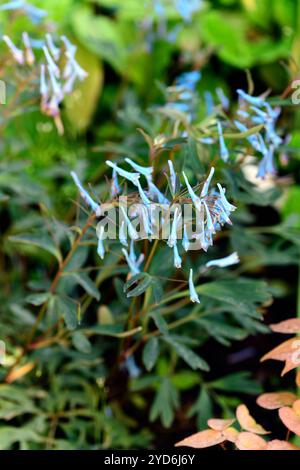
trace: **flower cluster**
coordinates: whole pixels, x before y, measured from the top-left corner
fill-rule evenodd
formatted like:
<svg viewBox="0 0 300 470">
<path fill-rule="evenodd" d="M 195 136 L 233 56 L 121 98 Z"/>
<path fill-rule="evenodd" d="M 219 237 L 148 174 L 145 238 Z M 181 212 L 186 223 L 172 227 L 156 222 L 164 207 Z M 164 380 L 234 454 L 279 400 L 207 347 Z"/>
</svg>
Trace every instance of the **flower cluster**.
<svg viewBox="0 0 300 470">
<path fill-rule="evenodd" d="M 264 134 L 259 133 L 249 136 L 247 139 L 254 150 L 263 156 L 258 168 L 258 177 L 263 178 L 268 174 L 272 175 L 276 174 L 276 170 L 274 162 L 274 154 L 282 142 L 282 138 L 276 133 L 276 124 L 281 112 L 281 108 L 279 107 L 274 108 L 267 102 L 265 98 L 251 96 L 242 90 L 237 90 L 240 100 L 240 105 L 237 113 L 240 119 L 235 121 L 236 127 L 242 132 L 247 132 L 251 126 L 263 126 Z"/>
<path fill-rule="evenodd" d="M 126 170 L 111 161 L 106 162 L 113 171 L 111 185 L 111 195 L 114 197 L 122 195 L 119 200 L 119 228 L 118 239 L 123 246 L 122 251 L 132 276 L 139 274 L 144 255 L 137 256 L 135 252 L 135 243 L 143 239 L 151 240 L 156 239 L 164 240 L 167 245 L 173 252 L 174 267 L 178 269 L 182 267 L 182 260 L 180 252 L 186 252 L 190 250 L 206 250 L 213 245 L 213 237 L 222 227 L 225 223 L 231 224 L 230 215 L 236 208 L 226 198 L 226 191 L 219 183 L 216 188 L 210 189 L 211 182 L 215 171 L 213 166 L 200 191 L 199 185 L 193 188 L 185 172 L 182 173 L 184 184 L 180 184 L 179 176 L 176 172 L 172 161 L 168 160 L 170 188 L 163 192 L 157 187 L 153 180 L 154 167 L 142 167 L 127 157 L 125 162 L 130 166 L 132 171 Z M 109 204 L 97 204 L 83 187 L 76 174 L 72 172 L 73 179 L 82 197 L 96 216 L 104 215 L 105 209 Z M 107 237 L 108 231 L 104 231 L 104 219 L 97 225 L 98 253 L 103 260 L 105 253 L 104 241 Z M 227 267 L 239 261 L 236 253 L 224 259 L 212 261 L 207 266 Z M 190 297 L 192 302 L 200 302 L 193 283 L 193 273 L 191 269 L 189 279 Z M 121 202 L 124 196 L 131 202 L 128 211 Z M 134 191 L 127 192 L 126 180 L 134 187 Z M 161 211 L 162 219 L 156 216 L 157 208 Z M 146 182 L 146 188 L 141 183 L 142 179 Z M 192 232 L 192 226 L 196 226 L 196 232 Z M 117 178 L 122 178 L 121 185 Z M 130 252 L 126 249 L 130 244 Z M 163 229 L 159 224 L 161 220 Z M 109 201 L 112 206 L 113 201 Z M 142 226 L 142 230 L 137 229 Z"/>
<path fill-rule="evenodd" d="M 14 0 L 9 2 L 8 2 L 0 6 L 0 11 L 14 11 L 18 13 L 23 14 L 29 17 L 30 20 L 34 23 L 38 23 L 42 20 L 47 16 L 47 12 L 44 10 L 40 9 L 24 0 Z"/>
<path fill-rule="evenodd" d="M 87 77 L 87 73 L 78 63 L 75 58 L 77 47 L 70 42 L 66 36 L 60 37 L 60 48 L 55 43 L 50 33 L 45 35 L 45 40 L 37 45 L 41 48 L 44 56 L 45 62 L 40 64 L 40 85 L 41 109 L 44 114 L 53 118 L 60 133 L 63 133 L 63 128 L 60 116 L 60 105 L 66 95 L 72 92 L 77 81 L 82 81 Z M 23 49 L 18 48 L 7 35 L 3 35 L 3 39 L 9 48 L 14 59 L 19 65 L 23 66 L 25 65 L 32 66 L 36 63 L 36 58 L 33 49 L 34 41 L 32 41 L 27 33 L 23 32 L 22 37 Z"/>
</svg>

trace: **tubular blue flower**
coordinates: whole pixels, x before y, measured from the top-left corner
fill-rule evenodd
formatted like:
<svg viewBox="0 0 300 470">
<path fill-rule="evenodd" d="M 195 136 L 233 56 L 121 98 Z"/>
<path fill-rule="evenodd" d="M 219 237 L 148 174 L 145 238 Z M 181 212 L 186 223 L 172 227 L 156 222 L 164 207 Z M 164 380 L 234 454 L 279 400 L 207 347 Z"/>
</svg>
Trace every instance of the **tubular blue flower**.
<svg viewBox="0 0 300 470">
<path fill-rule="evenodd" d="M 95 214 L 99 217 L 101 214 L 101 206 L 94 201 L 83 187 L 77 175 L 74 171 L 73 172 L 72 170 L 71 175 L 83 199 L 90 207 Z"/>
<path fill-rule="evenodd" d="M 11 52 L 13 57 L 18 64 L 23 65 L 24 63 L 24 55 L 23 51 L 16 47 L 15 45 L 10 38 L 6 35 L 4 35 L 3 38 L 4 41 L 7 45 Z"/>
<path fill-rule="evenodd" d="M 218 182 L 217 186 L 219 190 L 220 195 L 222 204 L 226 212 L 229 213 L 236 210 L 236 207 L 228 202 L 226 197 L 225 194 L 225 190 Z"/>
<path fill-rule="evenodd" d="M 67 57 L 73 69 L 74 73 L 78 78 L 81 82 L 82 81 L 86 78 L 87 78 L 88 74 L 78 63 L 73 55 L 73 54 L 68 51 L 66 53 L 66 57 Z"/>
<path fill-rule="evenodd" d="M 102 226 L 101 225 L 98 236 L 98 241 L 97 252 L 99 256 L 102 260 L 104 259 L 105 251 L 103 240 L 104 231 L 104 227 Z"/>
<path fill-rule="evenodd" d="M 125 224 L 124 219 L 121 223 L 121 225 L 119 231 L 119 240 L 122 245 L 126 247 L 127 246 L 128 246 L 127 238 L 125 232 Z"/>
<path fill-rule="evenodd" d="M 195 13 L 201 9 L 202 5 L 202 0 L 175 0 L 175 6 L 178 12 L 182 17 L 185 22 L 190 22 L 194 14 Z"/>
<path fill-rule="evenodd" d="M 69 94 L 73 91 L 74 87 L 77 77 L 73 72 L 67 79 L 63 86 L 63 93 L 65 94 Z"/>
<path fill-rule="evenodd" d="M 62 89 L 59 82 L 56 79 L 52 69 L 51 69 L 49 65 L 47 66 L 50 79 L 51 85 L 53 92 L 53 93 L 57 99 L 58 103 L 60 103 L 63 99 L 64 96 L 63 93 Z"/>
<path fill-rule="evenodd" d="M 127 250 L 124 248 L 122 248 L 122 252 L 124 255 L 129 268 L 132 275 L 135 275 L 140 273 L 140 271 L 136 263 L 133 263 L 128 254 Z"/>
<path fill-rule="evenodd" d="M 174 169 L 173 162 L 170 160 L 168 160 L 168 162 L 170 173 L 170 179 L 171 183 L 172 195 L 175 195 L 176 191 L 176 183 L 177 179 L 175 170 Z"/>
<path fill-rule="evenodd" d="M 206 221 L 207 229 L 211 234 L 215 233 L 215 229 L 214 226 L 209 209 L 207 204 L 206 201 L 203 201 L 203 204 L 205 208 L 206 216 Z"/>
<path fill-rule="evenodd" d="M 121 193 L 121 189 L 119 185 L 117 173 L 115 169 L 114 168 L 112 174 L 111 191 L 111 197 L 114 197 Z"/>
<path fill-rule="evenodd" d="M 179 217 L 178 214 L 178 207 L 175 208 L 175 209 L 173 221 L 170 233 L 167 244 L 168 244 L 169 247 L 172 248 L 176 245 L 177 241 L 177 226 Z"/>
<path fill-rule="evenodd" d="M 46 15 L 47 17 L 47 12 L 30 4 L 29 4 L 24 0 L 14 0 L 16 1 L 11 1 L 4 4 L 0 6 L 0 11 L 19 10 L 28 15 L 31 20 L 33 23 L 37 23 L 41 21 Z"/>
<path fill-rule="evenodd" d="M 214 102 L 212 94 L 208 91 L 207 90 L 204 94 L 205 103 L 206 107 L 206 115 L 209 116 L 213 113 L 214 107 Z"/>
<path fill-rule="evenodd" d="M 265 104 L 265 100 L 259 97 L 255 97 L 248 94 L 242 90 L 238 88 L 237 92 L 242 99 L 255 106 L 261 106 Z"/>
<path fill-rule="evenodd" d="M 156 186 L 154 183 L 150 182 L 148 183 L 149 187 L 149 193 L 152 198 L 157 200 L 159 204 L 168 205 L 170 204 L 170 202 L 164 195 Z"/>
<path fill-rule="evenodd" d="M 149 213 L 147 207 L 143 205 L 141 208 L 141 212 L 143 225 L 144 233 L 145 231 L 146 236 L 152 235 L 151 221 L 149 215 Z"/>
<path fill-rule="evenodd" d="M 123 206 L 120 206 L 126 223 L 128 228 L 128 232 L 131 239 L 133 240 L 137 240 L 139 237 L 127 214 Z"/>
<path fill-rule="evenodd" d="M 221 157 L 224 162 L 227 162 L 229 158 L 229 153 L 223 136 L 223 132 L 221 123 L 218 121 L 217 125 L 218 129 L 219 140 L 220 146 L 220 153 Z"/>
<path fill-rule="evenodd" d="M 180 256 L 178 250 L 176 242 L 174 246 L 173 245 L 174 262 L 174 267 L 177 267 L 175 268 L 180 269 L 182 265 L 182 260 Z"/>
<path fill-rule="evenodd" d="M 27 64 L 31 66 L 32 65 L 33 65 L 35 61 L 35 57 L 33 52 L 32 49 L 31 42 L 29 36 L 27 32 L 23 32 L 22 34 L 22 38 L 25 49 L 25 59 Z"/>
<path fill-rule="evenodd" d="M 189 250 L 189 241 L 187 233 L 187 228 L 185 223 L 184 225 L 183 232 L 183 236 L 182 245 L 185 251 L 188 252 Z"/>
<path fill-rule="evenodd" d="M 267 174 L 274 175 L 276 174 L 276 169 L 274 163 L 274 147 L 275 146 L 271 145 L 268 151 L 264 156 L 259 165 L 257 177 L 264 179 Z"/>
<path fill-rule="evenodd" d="M 201 72 L 199 71 L 194 70 L 194 71 L 184 73 L 179 76 L 176 80 L 176 85 L 180 87 L 190 89 L 188 90 L 194 91 L 195 87 L 201 78 Z"/>
<path fill-rule="evenodd" d="M 238 264 L 240 261 L 239 257 L 236 251 L 230 255 L 224 258 L 212 260 L 206 263 L 206 267 L 218 267 L 223 268 Z"/>
<path fill-rule="evenodd" d="M 253 134 L 247 137 L 247 141 L 252 145 L 255 150 L 261 151 L 260 143 L 257 136 Z M 241 133 L 248 132 L 249 130 L 246 126 L 239 121 L 236 120 L 234 121 L 236 126 Z"/>
<path fill-rule="evenodd" d="M 136 186 L 138 185 L 137 183 L 140 177 L 140 174 L 138 173 L 131 173 L 118 167 L 117 165 L 112 162 L 108 160 L 105 163 L 113 169 L 122 177 L 130 181 Z"/>
<path fill-rule="evenodd" d="M 43 46 L 43 51 L 45 55 L 45 56 L 48 66 L 49 73 L 51 69 L 51 71 L 53 75 L 57 78 L 61 77 L 60 76 L 60 71 L 58 67 L 55 63 L 47 47 L 48 46 Z"/>
<path fill-rule="evenodd" d="M 53 57 L 56 61 L 58 61 L 60 57 L 60 49 L 57 47 L 56 46 L 54 42 L 51 34 L 47 33 L 45 36 L 47 46 Z"/>
<path fill-rule="evenodd" d="M 209 145 L 214 143 L 214 139 L 210 137 L 202 137 L 204 138 L 200 138 L 199 141 L 204 144 L 209 144 Z"/>
<path fill-rule="evenodd" d="M 209 175 L 206 180 L 203 186 L 201 194 L 201 198 L 206 197 L 208 194 L 209 187 L 215 171 L 214 167 L 212 167 L 210 171 Z"/>
<path fill-rule="evenodd" d="M 221 87 L 217 87 L 219 88 L 216 88 L 216 93 L 221 104 L 224 110 L 228 110 L 230 106 L 230 102 L 228 98 L 225 94 L 222 88 Z"/>
<path fill-rule="evenodd" d="M 193 269 L 190 269 L 189 278 L 189 284 L 190 298 L 191 302 L 196 303 L 200 303 L 200 300 L 198 295 L 195 289 L 194 283 L 193 280 Z"/>
<path fill-rule="evenodd" d="M 144 167 L 140 165 L 137 164 L 129 158 L 125 158 L 125 160 L 134 170 L 143 175 L 148 179 L 149 177 L 151 182 L 152 179 L 153 167 Z"/>
<path fill-rule="evenodd" d="M 184 172 L 182 172 L 187 188 L 190 196 L 196 209 L 196 210 L 201 211 L 201 202 L 200 198 L 196 195 L 191 186 Z"/>
<path fill-rule="evenodd" d="M 138 179 L 137 182 L 137 186 L 139 193 L 141 199 L 144 205 L 150 205 L 151 203 L 150 199 L 147 197 Z"/>
<path fill-rule="evenodd" d="M 60 37 L 60 38 L 64 45 L 67 52 L 68 52 L 73 56 L 75 56 L 77 50 L 77 46 L 76 46 L 70 42 L 68 38 L 64 35 Z"/>
<path fill-rule="evenodd" d="M 49 95 L 49 88 L 46 81 L 46 68 L 45 64 L 41 64 L 40 79 L 40 91 L 41 97 L 46 101 Z"/>
</svg>

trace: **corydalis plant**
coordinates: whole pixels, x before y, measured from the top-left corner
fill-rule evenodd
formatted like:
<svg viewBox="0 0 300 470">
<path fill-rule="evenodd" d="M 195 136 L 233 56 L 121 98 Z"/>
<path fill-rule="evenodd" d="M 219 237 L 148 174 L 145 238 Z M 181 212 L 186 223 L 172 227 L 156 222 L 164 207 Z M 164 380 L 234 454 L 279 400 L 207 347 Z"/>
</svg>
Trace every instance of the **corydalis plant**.
<svg viewBox="0 0 300 470">
<path fill-rule="evenodd" d="M 130 245 L 130 254 L 125 248 L 121 249 L 129 268 L 130 276 L 136 276 L 140 273 L 144 255 L 136 256 L 135 247 L 140 246 L 142 240 L 147 240 L 151 243 L 154 240 L 166 243 L 173 252 L 174 267 L 180 269 L 182 265 L 182 258 L 180 252 L 187 252 L 191 250 L 206 250 L 213 245 L 213 238 L 216 232 L 220 230 L 225 223 L 231 224 L 230 215 L 236 208 L 226 199 L 225 190 L 219 183 L 216 188 L 210 189 L 211 182 L 215 171 L 213 167 L 204 183 L 193 188 L 183 171 L 183 183 L 177 188 L 178 177 L 171 160 L 168 161 L 170 182 L 170 187 L 158 188 L 153 180 L 154 168 L 141 166 L 127 158 L 126 161 L 134 171 L 126 170 L 110 161 L 105 162 L 113 169 L 113 177 L 111 183 L 111 194 L 120 196 L 118 202 L 116 198 L 101 204 L 96 203 L 83 187 L 77 175 L 72 171 L 73 179 L 82 197 L 94 214 L 98 217 L 104 214 L 109 206 L 118 210 L 118 232 L 117 237 L 123 246 Z M 104 231 L 104 224 L 109 225 L 112 219 L 110 214 L 105 222 L 100 222 L 97 227 L 98 245 L 98 254 L 103 259 L 105 251 L 104 241 L 109 230 Z M 193 273 L 190 269 L 189 284 L 191 302 L 200 302 L 193 283 Z M 224 267 L 237 262 L 237 255 L 233 261 L 227 261 L 216 260 L 215 265 Z M 128 203 L 128 210 L 124 206 L 124 197 Z M 196 232 L 192 232 L 192 225 L 196 225 Z M 119 184 L 118 177 L 123 178 Z M 127 189 L 130 185 L 132 190 Z"/>
<path fill-rule="evenodd" d="M 31 87 L 36 90 L 36 82 L 39 81 L 39 90 L 40 108 L 43 114 L 53 118 L 59 133 L 63 135 L 64 129 L 62 121 L 60 106 L 66 96 L 72 93 L 77 83 L 84 80 L 87 76 L 86 72 L 79 64 L 76 59 L 76 55 L 77 47 L 71 43 L 66 36 L 61 36 L 59 42 L 53 39 L 52 35 L 47 33 L 43 39 L 39 40 L 32 39 L 27 32 L 22 32 L 21 44 L 18 47 L 7 34 L 3 36 L 3 40 L 6 44 L 10 52 L 11 57 L 18 68 L 18 76 L 16 84 L 16 94 L 23 85 L 24 81 L 29 89 Z M 31 12 L 32 15 L 38 13 L 25 2 L 12 2 L 2 6 L 2 10 L 11 10 L 15 12 Z M 39 18 L 44 18 L 41 14 Z"/>
</svg>

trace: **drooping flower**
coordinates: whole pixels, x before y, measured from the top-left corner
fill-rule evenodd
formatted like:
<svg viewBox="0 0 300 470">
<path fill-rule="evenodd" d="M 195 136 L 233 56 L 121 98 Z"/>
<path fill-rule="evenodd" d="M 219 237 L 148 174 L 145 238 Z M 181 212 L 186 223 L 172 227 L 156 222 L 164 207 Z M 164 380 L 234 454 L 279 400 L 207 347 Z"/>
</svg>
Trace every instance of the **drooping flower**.
<svg viewBox="0 0 300 470">
<path fill-rule="evenodd" d="M 104 243 L 103 242 L 104 228 L 105 227 L 101 226 L 98 235 L 98 239 L 97 252 L 99 256 L 102 260 L 104 259 L 105 251 Z"/>
<path fill-rule="evenodd" d="M 13 57 L 18 64 L 23 65 L 24 63 L 24 55 L 23 51 L 15 46 L 15 45 L 9 37 L 10 36 L 5 35 L 4 34 L 3 39 L 7 45 L 11 52 Z"/>
<path fill-rule="evenodd" d="M 184 224 L 183 231 L 183 236 L 182 245 L 185 251 L 187 252 L 189 249 L 189 245 L 190 245 L 187 233 L 187 228 L 186 224 Z"/>
<path fill-rule="evenodd" d="M 123 206 L 121 205 L 120 207 L 126 223 L 127 225 L 129 235 L 132 240 L 138 240 L 139 237 L 137 232 L 133 225 L 132 224 Z"/>
<path fill-rule="evenodd" d="M 49 33 L 48 32 L 45 36 L 47 46 L 54 59 L 57 61 L 59 60 L 61 52 L 60 50 L 55 44 L 51 34 Z"/>
<path fill-rule="evenodd" d="M 130 181 L 135 185 L 137 186 L 137 183 L 140 177 L 140 174 L 138 173 L 131 173 L 119 167 L 111 161 L 107 160 L 106 163 L 109 166 L 113 169 L 122 177 Z"/>
<path fill-rule="evenodd" d="M 230 102 L 228 98 L 225 94 L 222 88 L 221 87 L 217 87 L 219 88 L 216 88 L 216 93 L 219 99 L 224 110 L 228 110 L 230 106 Z"/>
<path fill-rule="evenodd" d="M 148 187 L 149 185 L 149 194 L 151 198 L 156 199 L 157 199 L 158 203 L 164 205 L 169 205 L 170 203 L 170 202 L 165 196 L 157 187 L 153 182 L 149 182 Z"/>
<path fill-rule="evenodd" d="M 198 295 L 195 289 L 194 283 L 193 280 L 193 269 L 190 269 L 189 278 L 189 284 L 190 298 L 191 302 L 196 303 L 200 303 L 200 300 Z"/>
<path fill-rule="evenodd" d="M 150 200 L 145 193 L 141 185 L 139 180 L 137 180 L 137 186 L 141 200 L 142 200 L 143 204 L 147 205 L 146 206 L 151 204 L 151 202 Z"/>
<path fill-rule="evenodd" d="M 10 11 L 18 10 L 23 13 L 27 15 L 31 20 L 34 23 L 39 23 L 46 15 L 47 17 L 47 12 L 28 3 L 24 0 L 15 0 L 8 2 L 0 6 L 0 11 Z"/>
<path fill-rule="evenodd" d="M 124 255 L 129 268 L 132 275 L 136 275 L 140 273 L 140 270 L 138 266 L 131 260 L 129 255 L 126 249 L 124 248 L 122 248 L 122 252 Z"/>
<path fill-rule="evenodd" d="M 31 42 L 29 36 L 27 32 L 23 32 L 22 34 L 22 38 L 25 49 L 25 53 L 24 54 L 26 63 L 31 66 L 32 65 L 33 65 L 35 61 L 35 57 L 32 49 Z"/>
<path fill-rule="evenodd" d="M 117 173 L 115 169 L 113 169 L 112 175 L 111 190 L 110 188 L 111 197 L 116 197 L 119 193 L 120 195 L 121 189 L 119 185 L 118 178 L 118 177 Z"/>
<path fill-rule="evenodd" d="M 196 210 L 201 211 L 201 199 L 196 195 L 191 186 L 184 172 L 182 172 L 184 178 L 189 194 L 196 209 Z"/>
<path fill-rule="evenodd" d="M 230 255 L 224 258 L 212 260 L 206 263 L 206 267 L 218 267 L 223 268 L 231 266 L 239 263 L 240 261 L 237 252 L 235 252 Z"/>
<path fill-rule="evenodd" d="M 170 233 L 167 244 L 171 248 L 173 248 L 177 242 L 177 226 L 179 217 L 178 214 L 178 207 L 175 208 L 174 216 Z"/>
<path fill-rule="evenodd" d="M 170 175 L 171 187 L 173 195 L 175 195 L 176 191 L 176 183 L 177 179 L 175 170 L 174 169 L 173 162 L 170 160 L 168 160 L 169 169 L 170 171 Z"/>
<path fill-rule="evenodd" d="M 214 107 L 214 102 L 213 97 L 211 93 L 212 92 L 206 91 L 204 94 L 205 103 L 206 109 L 206 115 L 209 116 L 213 113 Z"/>
<path fill-rule="evenodd" d="M 40 93 L 43 100 L 47 100 L 49 95 L 49 88 L 46 81 L 46 68 L 45 64 L 41 64 L 40 77 Z"/>
<path fill-rule="evenodd" d="M 242 99 L 255 106 L 259 106 L 264 105 L 265 101 L 265 100 L 259 97 L 255 97 L 248 94 L 242 90 L 238 88 L 237 92 Z"/>
<path fill-rule="evenodd" d="M 82 185 L 77 175 L 73 170 L 71 173 L 72 177 L 81 195 L 81 196 L 84 200 L 90 207 L 93 212 L 99 217 L 101 214 L 101 206 L 94 201 L 87 192 Z"/>
<path fill-rule="evenodd" d="M 219 139 L 220 147 L 220 153 L 221 157 L 224 162 L 227 162 L 229 158 L 229 152 L 225 143 L 221 122 L 220 124 L 219 120 L 217 124 L 218 130 Z"/>
<path fill-rule="evenodd" d="M 61 77 L 60 76 L 60 72 L 59 68 L 54 61 L 46 45 L 45 47 L 44 45 L 43 50 L 48 66 L 49 71 L 51 71 L 53 75 L 57 78 Z"/>
<path fill-rule="evenodd" d="M 225 190 L 218 182 L 217 186 L 219 190 L 220 195 L 222 204 L 225 210 L 228 214 L 231 212 L 236 210 L 236 207 L 228 202 L 228 201 L 225 195 Z"/>
<path fill-rule="evenodd" d="M 174 267 L 177 267 L 175 268 L 180 269 L 182 265 L 182 260 L 179 254 L 177 244 L 176 242 L 173 247 L 174 261 Z"/>
<path fill-rule="evenodd" d="M 207 196 L 208 194 L 209 187 L 215 171 L 214 167 L 212 167 L 210 171 L 209 175 L 206 180 L 203 186 L 201 194 L 201 198 L 203 198 Z"/>
<path fill-rule="evenodd" d="M 137 172 L 143 175 L 147 178 L 148 182 L 153 180 L 152 179 L 153 167 L 144 167 L 140 165 L 137 164 L 129 158 L 125 158 L 125 161 Z"/>
<path fill-rule="evenodd" d="M 128 244 L 126 235 L 125 230 L 125 224 L 124 220 L 122 220 L 121 225 L 119 231 L 119 240 L 122 245 L 126 247 Z"/>
</svg>

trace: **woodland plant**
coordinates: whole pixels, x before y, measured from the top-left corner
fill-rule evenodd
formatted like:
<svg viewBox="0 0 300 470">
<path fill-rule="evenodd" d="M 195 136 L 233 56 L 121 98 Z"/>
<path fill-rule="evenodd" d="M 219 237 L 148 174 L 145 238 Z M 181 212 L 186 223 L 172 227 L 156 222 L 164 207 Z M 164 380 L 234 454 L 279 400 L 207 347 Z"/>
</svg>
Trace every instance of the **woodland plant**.
<svg viewBox="0 0 300 470">
<path fill-rule="evenodd" d="M 3 273 L 1 336 L 6 348 L 4 363 L 0 370 L 0 448 L 53 449 L 145 448 L 153 445 L 160 429 L 193 421 L 202 430 L 207 420 L 210 428 L 177 444 L 204 447 L 231 442 L 238 448 L 293 448 L 292 442 L 268 441 L 259 436 L 267 433 L 251 417 L 246 406 L 240 404 L 240 394 L 258 395 L 262 389 L 246 370 L 235 370 L 229 374 L 215 366 L 218 347 L 229 347 L 253 335 L 270 333 L 263 320 L 273 302 L 285 293 L 277 281 L 265 282 L 267 267 L 294 265 L 299 253 L 299 231 L 293 218 L 262 224 L 253 208 L 270 211 L 278 206 L 291 181 L 281 176 L 291 165 L 289 141 L 291 113 L 285 94 L 276 98 L 269 90 L 256 94 L 250 73 L 245 74 L 244 87 L 233 90 L 231 96 L 222 86 L 205 89 L 205 70 L 201 61 L 181 68 L 167 85 L 156 83 L 158 99 L 144 110 L 131 90 L 118 104 L 116 123 L 100 123 L 101 131 L 91 134 L 92 149 L 82 137 L 70 137 L 66 103 L 91 76 L 77 57 L 79 45 L 47 20 L 46 12 L 24 1 L 3 3 L 0 10 L 9 14 L 12 24 L 29 17 L 31 32 L 22 31 L 12 39 L 7 30 L 3 36 L 1 76 L 9 86 L 9 99 L 1 117 L 1 131 L 6 134 L 14 161 L 2 161 L 0 178 L 1 202 L 7 225 L 3 234 L 3 253 L 0 260 Z M 14 123 L 22 113 L 34 120 L 31 107 L 38 113 L 37 126 L 46 136 L 51 117 L 55 125 L 55 142 L 64 142 L 58 152 L 70 152 L 69 140 L 75 139 L 75 160 L 68 155 L 61 166 L 57 165 L 57 146 L 46 140 L 49 152 L 53 152 L 49 166 L 40 161 L 27 168 L 24 160 L 31 148 L 24 138 L 18 146 L 10 140 Z M 290 431 L 299 435 L 299 400 L 291 391 L 260 396 L 258 403 L 266 408 L 280 408 L 280 418 Z M 162 38 L 168 42 L 168 8 L 155 1 L 153 20 L 142 29 L 144 55 Z M 174 1 L 171 6 L 180 17 L 179 29 L 191 24 L 195 14 L 201 14 L 204 2 L 191 1 L 187 10 L 185 2 Z M 297 339 L 293 338 L 264 357 L 287 361 L 285 371 L 294 369 Z M 299 333 L 299 321 L 295 319 L 270 329 L 285 332 Z M 242 433 L 233 426 L 232 413 L 236 406 Z M 227 419 L 210 419 L 216 409 Z M 89 151 L 93 155 L 91 167 L 87 165 Z M 106 98 L 110 103 L 112 90 L 108 87 Z"/>
</svg>

